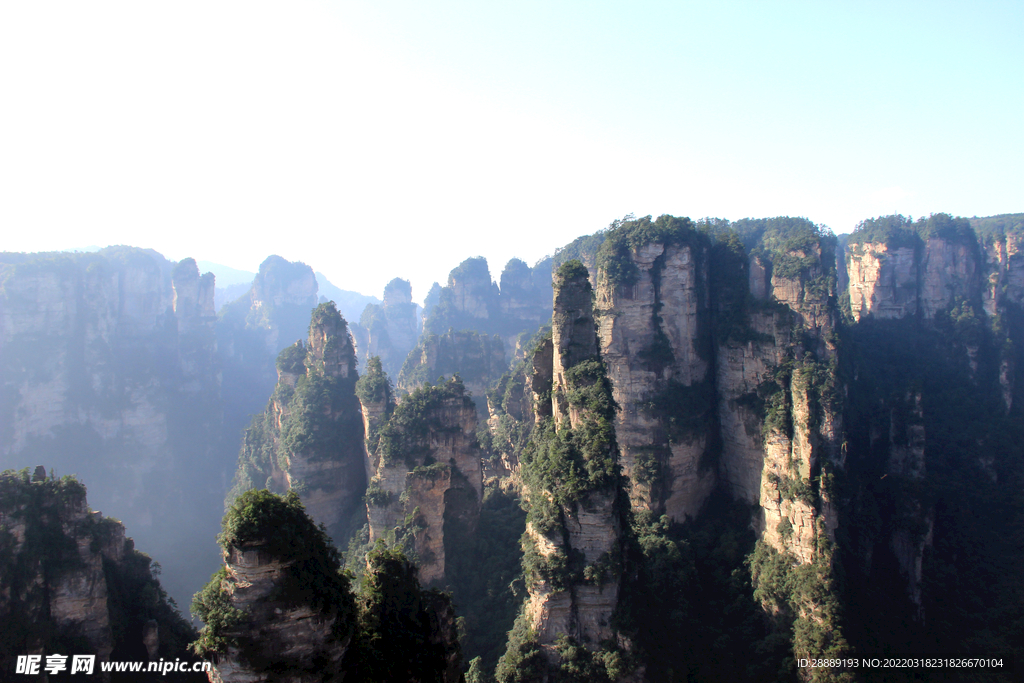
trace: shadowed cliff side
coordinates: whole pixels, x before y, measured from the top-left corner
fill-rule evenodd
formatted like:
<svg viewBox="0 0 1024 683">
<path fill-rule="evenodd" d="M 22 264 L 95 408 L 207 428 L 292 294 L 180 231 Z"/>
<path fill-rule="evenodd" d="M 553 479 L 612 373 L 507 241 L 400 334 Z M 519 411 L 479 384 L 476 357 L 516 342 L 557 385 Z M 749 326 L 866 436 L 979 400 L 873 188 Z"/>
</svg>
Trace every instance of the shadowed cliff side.
<svg viewBox="0 0 1024 683">
<path fill-rule="evenodd" d="M 40 654 L 96 654 L 95 676 L 110 680 L 100 673 L 100 662 L 115 660 L 155 661 L 186 656 L 186 646 L 196 635 L 160 586 L 149 557 L 135 549 L 122 524 L 87 508 L 85 487 L 72 477 L 48 478 L 42 466 L 35 473 L 6 471 L 0 474 L 0 668 L 0 677 L 14 679 L 15 655 Z M 206 680 L 203 674 L 170 674 L 168 680 Z"/>
<path fill-rule="evenodd" d="M 74 472 L 90 483 L 93 503 L 125 520 L 142 543 L 166 559 L 165 585 L 181 599 L 194 589 L 190 578 L 214 566 L 216 558 L 198 551 L 190 535 L 192 528 L 214 533 L 209 520 L 219 507 L 227 472 L 221 437 L 224 411 L 213 305 L 214 277 L 200 274 L 193 258 L 171 263 L 154 251 L 118 246 L 87 254 L 0 254 L 0 468 L 18 469 L 46 461 L 59 471 Z"/>
<path fill-rule="evenodd" d="M 1019 256 L 1024 224 L 1013 216 L 969 220 L 937 214 L 914 221 L 902 216 L 886 216 L 862 222 L 852 234 L 843 260 L 849 275 L 850 324 L 844 336 L 850 390 L 847 402 L 848 478 L 839 540 L 847 578 L 846 604 L 853 606 L 868 600 L 883 606 L 878 612 L 848 608 L 853 645 L 876 644 L 899 651 L 1023 652 L 1019 627 L 993 629 L 992 624 L 1019 624 L 1024 608 L 1018 585 L 996 569 L 1024 562 L 1024 552 L 1011 529 L 1020 527 L 1024 502 L 1018 482 L 1024 480 L 1021 409 L 1015 373 L 1022 361 L 1024 266 Z"/>
</svg>

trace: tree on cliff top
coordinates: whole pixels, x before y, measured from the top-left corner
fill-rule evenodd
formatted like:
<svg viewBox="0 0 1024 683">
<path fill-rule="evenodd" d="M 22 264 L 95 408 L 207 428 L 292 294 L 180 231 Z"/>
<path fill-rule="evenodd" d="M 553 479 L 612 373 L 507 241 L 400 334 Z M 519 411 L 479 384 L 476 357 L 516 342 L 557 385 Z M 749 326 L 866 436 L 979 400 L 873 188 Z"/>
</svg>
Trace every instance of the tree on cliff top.
<svg viewBox="0 0 1024 683">
<path fill-rule="evenodd" d="M 444 429 L 440 420 L 433 414 L 442 408 L 447 401 L 451 400 L 468 407 L 474 407 L 473 402 L 460 378 L 456 375 L 446 381 L 440 381 L 436 386 L 426 385 L 418 388 L 397 406 L 388 422 L 381 428 L 378 451 L 383 463 L 392 463 L 403 460 L 412 467 L 420 463 L 430 450 L 427 438 L 431 432 Z"/>
<path fill-rule="evenodd" d="M 632 258 L 633 252 L 649 244 L 660 243 L 664 245 L 689 243 L 701 240 L 706 242 L 707 238 L 695 229 L 691 219 L 684 217 L 677 217 L 665 214 L 652 221 L 650 214 L 641 218 L 614 222 L 605 233 L 605 239 L 598 252 L 597 259 L 598 268 L 613 285 L 633 285 L 639 276 L 639 271 Z"/>
<path fill-rule="evenodd" d="M 224 517 L 218 542 L 226 552 L 260 549 L 287 564 L 284 580 L 271 598 L 292 605 L 305 605 L 324 615 L 336 616 L 335 633 L 340 639 L 351 632 L 355 609 L 348 576 L 342 572 L 340 556 L 323 525 L 316 525 L 306 512 L 295 491 L 279 496 L 265 490 L 252 490 L 239 495 Z M 205 655 L 224 651 L 229 643 L 237 641 L 245 659 L 259 662 L 259 643 L 252 638 L 236 638 L 236 631 L 246 618 L 231 603 L 223 586 L 227 576 L 222 570 L 214 574 L 207 586 L 195 595 L 191 611 L 207 625 L 191 648 L 198 654 Z"/>
<path fill-rule="evenodd" d="M 377 403 L 383 403 L 387 406 L 394 403 L 394 392 L 391 380 L 384 371 L 381 360 L 379 356 L 373 356 L 368 360 L 365 372 L 356 383 L 356 393 L 362 404 Z"/>
<path fill-rule="evenodd" d="M 447 667 L 451 648 L 458 649 L 458 643 L 444 643 L 431 605 L 447 602 L 446 596 L 432 591 L 423 591 L 417 577 L 417 568 L 401 552 L 378 545 L 367 557 L 368 569 L 359 601 L 358 637 L 345 662 L 345 667 L 357 682 L 398 681 L 441 681 Z"/>
</svg>

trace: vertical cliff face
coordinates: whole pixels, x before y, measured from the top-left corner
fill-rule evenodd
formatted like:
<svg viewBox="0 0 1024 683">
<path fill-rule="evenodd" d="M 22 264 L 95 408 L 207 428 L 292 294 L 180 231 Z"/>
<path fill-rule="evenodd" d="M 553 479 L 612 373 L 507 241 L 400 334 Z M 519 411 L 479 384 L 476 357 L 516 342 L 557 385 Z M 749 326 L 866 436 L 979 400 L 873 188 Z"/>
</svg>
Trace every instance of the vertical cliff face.
<svg viewBox="0 0 1024 683">
<path fill-rule="evenodd" d="M 925 241 L 921 265 L 921 311 L 924 318 L 931 319 L 940 311 L 947 309 L 958 299 L 963 299 L 974 296 L 978 290 L 978 266 L 976 247 L 973 239 L 968 242 L 932 237 Z"/>
<path fill-rule="evenodd" d="M 298 342 L 278 356 L 279 383 L 265 411 L 245 433 L 233 497 L 251 489 L 267 487 L 277 492 L 296 491 L 315 520 L 340 536 L 354 524 L 353 518 L 361 508 L 361 498 L 366 486 L 366 471 L 363 446 L 363 420 L 356 394 L 355 350 L 344 320 L 329 302 L 316 307 L 310 320 L 307 344 Z"/>
<path fill-rule="evenodd" d="M 891 247 L 883 243 L 860 243 L 852 245 L 847 253 L 846 264 L 851 310 L 854 320 L 860 320 L 863 316 L 871 315 L 879 319 L 896 319 L 916 316 L 918 308 L 918 266 L 915 248 L 911 246 Z"/>
<path fill-rule="evenodd" d="M 187 508 L 187 522 L 203 528 L 205 516 L 219 508 L 219 486 L 195 486 L 195 477 L 214 482 L 222 479 L 223 465 L 215 456 L 223 421 L 220 369 L 211 307 L 214 276 L 200 275 L 192 258 L 174 265 L 153 251 L 114 246 L 91 254 L 0 254 L 3 284 L 0 293 L 0 459 L 7 467 L 23 467 L 44 460 L 60 470 L 77 472 L 92 483 L 93 501 L 124 518 L 147 546 L 166 556 L 166 580 L 175 594 L 184 595 L 182 523 L 173 521 L 172 510 Z"/>
<path fill-rule="evenodd" d="M 486 261 L 481 258 L 468 259 L 450 273 L 447 285 L 451 292 L 452 302 L 456 311 L 468 317 L 486 319 L 490 317 L 498 296 L 498 289 L 492 281 L 489 272 Z"/>
<path fill-rule="evenodd" d="M 492 337 L 469 330 L 457 332 L 450 330 L 443 335 L 424 334 L 419 343 L 407 357 L 398 379 L 398 390 L 410 392 L 427 381 L 433 381 L 438 377 L 459 374 L 467 389 L 476 396 L 483 396 L 489 387 L 507 368 L 504 341 L 496 335 Z"/>
<path fill-rule="evenodd" d="M 262 264 L 247 293 L 222 307 L 216 329 L 219 350 L 223 366 L 223 394 L 225 401 L 225 438 L 232 443 L 253 414 L 261 410 L 263 398 L 273 390 L 276 380 L 274 359 L 282 349 L 307 336 L 310 312 L 317 304 L 318 284 L 311 268 L 300 262 L 290 262 L 278 256 L 270 256 Z"/>
<path fill-rule="evenodd" d="M 503 341 L 505 358 L 513 356 L 518 344 L 547 322 L 551 313 L 551 259 L 544 259 L 531 268 L 519 259 L 510 259 L 501 276 L 501 289 L 493 282 L 485 259 L 478 257 L 467 260 L 451 271 L 447 286 L 433 288 L 425 301 L 424 338 L 408 359 L 407 364 L 420 365 L 424 344 L 431 335 L 440 337 L 449 332 L 472 331 L 491 340 L 498 336 Z M 466 379 L 473 370 L 456 367 L 457 371 Z M 475 359 L 469 356 L 468 360 L 471 366 Z"/>
<path fill-rule="evenodd" d="M 686 225 L 665 226 L 663 236 L 652 241 L 636 240 L 636 246 L 619 244 L 632 236 L 612 232 L 602 248 L 596 300 L 600 349 L 619 409 L 615 424 L 624 472 L 630 481 L 630 498 L 635 508 L 666 514 L 679 521 L 695 516 L 715 483 L 714 471 L 707 462 L 714 390 L 710 373 L 711 330 L 709 325 L 708 242 Z M 631 270 L 625 277 L 616 271 Z"/>
<path fill-rule="evenodd" d="M 308 517 L 294 492 L 282 498 L 265 491 L 247 491 L 237 499 L 226 514 L 220 539 L 225 565 L 196 597 L 192 609 L 207 624 L 194 647 L 197 654 L 214 659 L 210 680 L 226 683 L 247 683 L 271 679 L 291 683 L 321 681 L 339 675 L 355 629 L 355 607 L 346 576 L 340 572 L 339 557 L 328 536 Z"/>
<path fill-rule="evenodd" d="M 523 538 L 528 597 L 520 617 L 521 629 L 531 635 L 512 637 L 503 667 L 507 667 L 531 641 L 543 654 L 548 666 L 560 666 L 565 638 L 593 649 L 616 638 L 611 619 L 618 604 L 623 526 L 617 470 L 619 460 L 613 424 L 614 405 L 604 365 L 600 358 L 592 304 L 592 292 L 587 271 L 578 260 L 561 265 L 556 278 L 551 345 L 542 343 L 534 358 L 536 362 L 551 355 L 552 369 L 535 377 L 534 392 L 548 375 L 550 379 L 552 421 L 541 422 L 523 458 L 523 488 L 529 503 L 527 530 Z"/>
<path fill-rule="evenodd" d="M 788 318 L 784 313 L 768 311 L 750 311 L 744 319 L 750 333 L 739 339 L 723 339 L 718 342 L 716 357 L 716 383 L 718 391 L 718 414 L 722 438 L 722 449 L 719 472 L 721 478 L 734 498 L 751 503 L 759 501 L 764 455 L 762 397 L 759 390 L 774 369 L 782 363 L 791 328 Z"/>
<path fill-rule="evenodd" d="M 994 241 L 988 250 L 981 248 L 967 221 L 938 214 L 914 223 L 900 216 L 887 217 L 866 221 L 852 235 L 846 250 L 845 267 L 849 277 L 848 289 L 852 316 L 856 322 L 869 315 L 875 319 L 902 319 L 919 315 L 926 320 L 932 320 L 941 312 L 949 309 L 958 301 L 984 299 L 988 309 L 994 312 L 999 292 L 1014 279 L 1011 253 L 1015 239 Z"/>
<path fill-rule="evenodd" d="M 726 491 L 736 500 L 756 506 L 753 523 L 757 538 L 754 552 L 748 559 L 755 595 L 778 631 L 792 633 L 791 651 L 799 657 L 844 652 L 847 645 L 838 619 L 832 545 L 839 519 L 832 477 L 844 466 L 842 403 L 843 390 L 838 370 L 835 252 L 835 237 L 802 219 L 772 219 L 738 223 L 739 233 L 724 232 L 718 237 L 713 290 L 715 329 L 714 378 L 717 420 L 721 434 L 718 472 Z M 739 237 L 748 242 L 745 251 Z"/>
<path fill-rule="evenodd" d="M 85 487 L 70 477 L 59 480 L 47 478 L 44 468 L 39 467 L 31 478 L 27 471 L 0 473 L 0 634 L 0 649 L 6 657 L 18 654 L 65 652 L 96 655 L 100 662 L 130 652 L 138 658 L 183 655 L 185 645 L 195 634 L 167 602 L 166 595 L 150 572 L 149 558 L 135 551 L 133 541 L 126 538 L 124 525 L 87 508 Z M 142 625 L 149 624 L 150 646 L 144 645 Z"/>
<path fill-rule="evenodd" d="M 358 339 L 360 360 L 364 363 L 371 357 L 376 356 L 380 358 L 385 371 L 392 376 L 397 376 L 404 360 L 416 344 L 418 333 L 417 307 L 412 301 L 411 284 L 406 280 L 395 278 L 385 287 L 382 305 L 368 304 L 360 317 L 360 331 L 365 338 Z"/>
<path fill-rule="evenodd" d="M 380 429 L 376 449 L 368 456 L 372 475 L 366 497 L 371 542 L 382 538 L 391 546 L 400 546 L 412 551 L 418 559 L 420 579 L 427 584 L 440 582 L 445 576 L 445 558 L 449 527 L 453 522 L 471 531 L 475 528 L 483 491 L 480 454 L 476 439 L 476 409 L 460 380 L 453 379 L 438 385 L 422 387 L 404 399 Z"/>
<path fill-rule="evenodd" d="M 334 636 L 339 616 L 332 614 L 326 617 L 308 605 L 295 605 L 276 599 L 295 564 L 293 560 L 276 557 L 257 546 L 242 550 L 231 548 L 225 555 L 225 567 L 218 587 L 227 598 L 227 604 L 259 628 L 259 653 L 246 658 L 239 647 L 230 647 L 214 660 L 215 664 L 209 678 L 214 683 L 254 683 L 267 680 L 261 666 L 262 661 L 273 662 L 277 668 L 292 667 L 298 671 L 290 671 L 276 680 L 303 683 L 322 680 L 322 671 L 338 671 L 347 649 L 347 642 Z M 238 640 L 249 639 L 248 631 L 232 632 Z M 302 663 L 314 661 L 319 670 L 311 671 Z"/>
<path fill-rule="evenodd" d="M 985 264 L 983 272 L 985 286 L 983 293 L 986 313 L 993 316 L 1002 304 L 1011 302 L 1019 305 L 1024 302 L 1024 234 L 1017 232 L 1006 234 L 996 235 L 986 241 L 984 246 Z"/>
<path fill-rule="evenodd" d="M 221 540 L 225 565 L 196 596 L 192 609 L 206 624 L 192 650 L 214 662 L 210 680 L 225 683 L 254 683 L 259 680 L 292 683 L 341 680 L 376 681 L 439 681 L 455 683 L 461 679 L 462 661 L 452 604 L 446 594 L 421 589 L 415 566 L 395 550 L 379 547 L 368 554 L 360 594 L 352 595 L 348 574 L 341 570 L 340 556 L 327 535 L 306 513 L 294 493 L 280 497 L 266 491 L 249 491 L 238 498 L 225 515 Z"/>
</svg>

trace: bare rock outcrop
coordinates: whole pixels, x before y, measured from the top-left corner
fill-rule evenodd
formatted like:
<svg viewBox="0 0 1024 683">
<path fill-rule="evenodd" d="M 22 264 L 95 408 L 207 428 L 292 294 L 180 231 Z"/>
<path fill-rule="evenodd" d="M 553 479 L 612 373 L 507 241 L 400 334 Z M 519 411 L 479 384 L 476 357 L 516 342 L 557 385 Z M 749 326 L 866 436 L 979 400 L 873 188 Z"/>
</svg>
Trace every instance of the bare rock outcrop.
<svg viewBox="0 0 1024 683">
<path fill-rule="evenodd" d="M 710 370 L 711 331 L 709 326 L 708 243 L 695 233 L 680 232 L 667 242 L 651 242 L 629 250 L 628 257 L 636 273 L 630 282 L 611 281 L 607 271 L 599 271 L 595 303 L 601 356 L 607 367 L 617 406 L 615 425 L 623 469 L 630 482 L 630 496 L 633 506 L 682 521 L 696 514 L 716 482 L 713 469 L 705 465 L 713 391 Z M 689 411 L 691 415 L 674 415 L 673 410 Z M 678 426 L 685 421 L 694 424 L 692 429 Z"/>
<path fill-rule="evenodd" d="M 879 319 L 897 319 L 916 316 L 918 308 L 918 267 L 915 249 L 911 247 L 890 247 L 883 243 L 863 243 L 851 245 L 846 254 L 846 269 L 849 279 L 848 287 L 851 311 L 854 319 L 859 321 L 862 317 L 869 315 Z"/>
<path fill-rule="evenodd" d="M 226 515 L 222 542 L 224 566 L 197 595 L 192 607 L 207 624 L 195 646 L 198 653 L 214 662 L 208 679 L 214 683 L 254 683 L 273 679 L 285 683 L 311 683 L 341 677 L 342 665 L 355 629 L 355 607 L 348 580 L 340 571 L 340 562 L 329 538 L 306 513 L 293 492 L 282 498 L 265 491 L 248 491 L 237 499 Z"/>
</svg>

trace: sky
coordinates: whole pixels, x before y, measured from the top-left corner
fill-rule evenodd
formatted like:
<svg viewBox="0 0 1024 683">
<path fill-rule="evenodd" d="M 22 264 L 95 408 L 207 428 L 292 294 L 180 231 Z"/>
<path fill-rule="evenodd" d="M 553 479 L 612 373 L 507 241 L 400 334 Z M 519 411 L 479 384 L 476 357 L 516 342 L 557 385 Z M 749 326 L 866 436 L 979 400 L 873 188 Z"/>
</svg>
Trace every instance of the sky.
<svg viewBox="0 0 1024 683">
<path fill-rule="evenodd" d="M 39 251 L 121 243 L 155 249 L 172 259 L 193 257 L 253 272 L 270 253 L 307 263 L 340 287 L 378 296 L 392 277 L 409 278 L 417 301 L 465 257 L 485 256 L 495 279 L 512 256 L 533 262 L 629 213 L 724 218 L 804 216 L 841 234 L 866 218 L 893 213 L 980 216 L 1024 211 L 1024 2 L 654 2 L 333 0 L 124 2 L 11 0 L 0 4 L 0 251 Z"/>
</svg>

